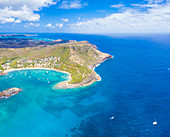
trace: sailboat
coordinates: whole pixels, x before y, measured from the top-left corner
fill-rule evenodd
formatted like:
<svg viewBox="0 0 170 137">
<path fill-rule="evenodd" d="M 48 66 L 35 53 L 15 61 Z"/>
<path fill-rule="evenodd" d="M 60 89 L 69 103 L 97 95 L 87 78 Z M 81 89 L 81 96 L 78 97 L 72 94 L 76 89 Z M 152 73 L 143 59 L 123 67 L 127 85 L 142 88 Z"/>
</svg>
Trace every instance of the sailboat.
<svg viewBox="0 0 170 137">
<path fill-rule="evenodd" d="M 110 120 L 114 119 L 114 116 L 113 116 L 109 118 L 111 119 Z"/>
<path fill-rule="evenodd" d="M 154 120 L 153 125 L 157 125 L 157 122 L 155 118 L 155 122 Z"/>
</svg>

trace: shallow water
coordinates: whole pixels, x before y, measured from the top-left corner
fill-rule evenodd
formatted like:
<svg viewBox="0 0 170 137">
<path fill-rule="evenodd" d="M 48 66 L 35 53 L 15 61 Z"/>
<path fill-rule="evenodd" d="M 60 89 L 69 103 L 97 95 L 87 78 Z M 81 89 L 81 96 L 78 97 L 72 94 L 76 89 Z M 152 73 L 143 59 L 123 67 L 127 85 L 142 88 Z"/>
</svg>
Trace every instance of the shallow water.
<svg viewBox="0 0 170 137">
<path fill-rule="evenodd" d="M 35 137 L 60 137 L 64 136 L 83 137 L 101 137 L 124 136 L 145 136 L 164 137 L 170 135 L 170 69 L 170 46 L 169 35 L 139 36 L 118 36 L 120 37 L 110 36 L 80 35 L 70 34 L 39 34 L 38 37 L 43 38 L 56 39 L 61 38 L 66 39 L 87 40 L 92 43 L 97 45 L 101 51 L 109 53 L 114 56 L 114 58 L 103 63 L 95 69 L 102 78 L 102 82 L 98 82 L 88 87 L 75 89 L 57 90 L 52 88 L 54 84 L 67 79 L 67 74 L 53 71 L 39 70 L 32 70 L 14 71 L 5 76 L 0 77 L 0 91 L 13 87 L 23 88 L 23 91 L 16 95 L 4 100 L 0 100 L 0 136 L 5 137 Z M 156 119 L 159 124 L 154 127 L 152 123 Z M 109 120 L 112 116 L 116 117 L 113 120 Z"/>
</svg>

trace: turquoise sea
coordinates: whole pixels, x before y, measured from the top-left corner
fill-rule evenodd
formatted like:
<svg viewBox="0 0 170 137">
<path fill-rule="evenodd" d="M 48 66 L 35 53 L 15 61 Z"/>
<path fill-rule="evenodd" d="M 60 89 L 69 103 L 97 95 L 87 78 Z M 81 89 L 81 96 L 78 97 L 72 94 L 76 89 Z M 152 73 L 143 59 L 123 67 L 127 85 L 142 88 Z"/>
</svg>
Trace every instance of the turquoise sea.
<svg viewBox="0 0 170 137">
<path fill-rule="evenodd" d="M 89 87 L 73 89 L 61 90 L 54 89 L 52 86 L 59 82 L 67 79 L 67 74 L 54 71 L 44 70 L 29 70 L 15 71 L 8 73 L 8 75 L 0 77 L 0 91 L 13 87 L 23 88 L 23 91 L 18 94 L 7 99 L 0 100 L 0 137 L 74 137 L 157 137 L 166 137 L 170 136 L 170 51 L 170 35 L 166 34 L 129 35 L 115 35 L 109 36 L 91 35 L 69 34 L 59 34 L 41 33 L 34 39 L 59 39 L 86 40 L 93 44 L 97 45 L 102 52 L 106 52 L 114 56 L 114 58 L 106 61 L 95 69 L 98 74 L 102 77 L 102 81 L 95 83 Z M 155 120 L 159 123 L 154 126 L 153 123 Z M 115 119 L 110 119 L 113 115 Z"/>
</svg>

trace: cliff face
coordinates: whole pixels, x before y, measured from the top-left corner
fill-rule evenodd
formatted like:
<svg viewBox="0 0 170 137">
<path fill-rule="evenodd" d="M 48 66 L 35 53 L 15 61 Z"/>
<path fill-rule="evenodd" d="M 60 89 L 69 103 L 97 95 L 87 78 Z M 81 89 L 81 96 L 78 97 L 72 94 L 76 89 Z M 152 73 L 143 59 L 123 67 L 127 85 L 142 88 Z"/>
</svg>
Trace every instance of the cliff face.
<svg viewBox="0 0 170 137">
<path fill-rule="evenodd" d="M 94 64 L 92 66 L 93 69 L 99 65 L 101 63 L 108 59 L 112 59 L 113 57 L 112 56 L 108 54 L 109 55 L 105 55 L 107 56 L 103 58 L 99 61 L 98 61 Z"/>
<path fill-rule="evenodd" d="M 104 53 L 98 50 L 97 46 L 89 43 L 90 42 L 84 41 L 80 41 L 82 42 L 71 43 L 70 46 L 71 47 L 70 50 L 71 55 L 70 60 L 73 62 L 81 64 L 82 66 L 86 66 L 90 69 L 92 70 L 93 69 L 99 64 L 104 61 L 110 58 L 112 58 L 112 56 L 106 53 Z"/>
</svg>

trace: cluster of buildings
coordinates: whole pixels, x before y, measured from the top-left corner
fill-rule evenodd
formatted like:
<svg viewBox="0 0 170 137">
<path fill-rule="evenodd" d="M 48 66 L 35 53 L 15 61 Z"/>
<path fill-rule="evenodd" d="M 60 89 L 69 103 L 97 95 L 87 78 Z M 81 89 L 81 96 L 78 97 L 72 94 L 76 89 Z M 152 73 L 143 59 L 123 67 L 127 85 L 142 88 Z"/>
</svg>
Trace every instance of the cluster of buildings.
<svg viewBox="0 0 170 137">
<path fill-rule="evenodd" d="M 0 67 L 3 68 L 3 70 L 7 70 L 11 68 L 19 68 L 34 67 L 43 67 L 48 68 L 46 67 L 52 68 L 56 67 L 60 65 L 59 63 L 60 61 L 60 57 L 56 57 L 50 56 L 52 57 L 43 58 L 38 60 L 37 58 L 37 60 L 27 59 L 21 59 L 16 61 L 16 63 L 12 63 L 14 62 L 10 60 L 6 61 L 8 62 L 4 64 Z"/>
<path fill-rule="evenodd" d="M 4 64 L 0 67 L 4 69 L 2 70 L 7 70 L 11 68 L 10 63 L 11 65 L 11 60 L 7 60 L 7 63 Z"/>
</svg>

